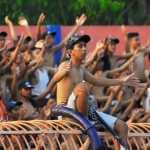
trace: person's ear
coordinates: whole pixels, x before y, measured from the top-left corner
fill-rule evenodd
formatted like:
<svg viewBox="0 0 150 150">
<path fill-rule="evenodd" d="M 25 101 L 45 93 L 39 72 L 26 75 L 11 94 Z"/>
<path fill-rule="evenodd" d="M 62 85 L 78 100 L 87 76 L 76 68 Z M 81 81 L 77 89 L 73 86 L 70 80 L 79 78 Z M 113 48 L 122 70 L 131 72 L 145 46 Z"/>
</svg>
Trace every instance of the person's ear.
<svg viewBox="0 0 150 150">
<path fill-rule="evenodd" d="M 72 50 L 68 50 L 67 52 L 70 57 L 72 53 Z"/>
</svg>

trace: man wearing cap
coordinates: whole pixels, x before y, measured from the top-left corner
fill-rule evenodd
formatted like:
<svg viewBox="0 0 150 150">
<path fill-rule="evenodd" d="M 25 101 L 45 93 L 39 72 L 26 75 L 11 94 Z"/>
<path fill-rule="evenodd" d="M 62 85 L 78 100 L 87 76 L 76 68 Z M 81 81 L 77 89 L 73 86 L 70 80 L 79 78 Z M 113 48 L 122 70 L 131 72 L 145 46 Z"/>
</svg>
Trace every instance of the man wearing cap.
<svg viewBox="0 0 150 150">
<path fill-rule="evenodd" d="M 79 27 L 83 25 L 86 20 L 86 18 L 85 14 L 82 14 L 81 17 L 78 18 L 78 16 L 76 20 L 76 25 L 74 27 L 65 38 L 61 43 L 55 46 L 54 45 L 54 37 L 56 34 L 57 33 L 53 31 L 49 32 L 46 32 L 42 34 L 41 39 L 45 40 L 46 36 L 46 35 L 50 35 L 49 42 L 50 46 L 48 50 L 47 50 L 44 59 L 45 57 L 44 62 L 44 66 L 49 66 L 54 67 L 54 54 L 58 51 L 62 49 L 65 45 L 68 39 L 77 31 Z"/>
<path fill-rule="evenodd" d="M 32 90 L 34 88 L 28 81 L 24 80 L 25 81 L 21 81 L 18 86 L 19 93 L 21 97 L 20 100 L 24 105 L 26 109 L 26 112 L 23 118 L 25 120 L 30 120 L 37 119 L 39 116 L 39 114 L 37 110 L 37 106 L 35 100 L 32 99 L 31 89 Z"/>
<path fill-rule="evenodd" d="M 1 32 L 0 33 L 0 50 L 1 58 L 2 56 L 1 57 L 2 54 L 1 53 L 4 51 L 7 50 L 7 47 L 10 42 L 11 41 L 6 41 L 7 33 L 3 31 Z"/>
<path fill-rule="evenodd" d="M 20 116 L 23 114 L 20 114 L 21 106 L 22 108 L 23 104 L 22 102 L 18 102 L 14 101 L 10 100 L 12 101 L 8 101 L 6 104 L 6 109 L 8 113 L 9 122 L 10 121 L 16 121 L 21 119 L 23 118 L 20 118 L 24 116 Z"/>
<path fill-rule="evenodd" d="M 123 85 L 121 84 L 127 85 L 131 85 L 131 83 L 135 85 L 138 85 L 138 79 L 133 77 L 132 75 L 127 77 L 123 79 L 113 79 L 97 78 L 95 77 L 91 74 L 83 67 L 82 62 L 85 59 L 86 55 L 86 43 L 90 42 L 90 37 L 87 35 L 80 36 L 77 34 L 75 34 L 67 41 L 66 46 L 67 51 L 70 57 L 70 61 L 62 62 L 58 69 L 58 70 L 53 79 L 57 84 L 57 104 L 60 105 L 66 101 L 67 100 L 68 100 L 67 105 L 67 107 L 74 109 L 81 113 L 86 117 L 88 117 L 88 110 L 89 94 L 88 89 L 84 83 L 83 84 L 83 80 L 94 85 L 100 86 L 104 86 Z M 104 119 L 107 123 L 109 123 L 112 128 L 123 138 L 126 143 L 127 139 L 127 131 L 128 129 L 126 124 L 120 120 L 116 118 L 109 116 L 106 117 L 106 113 Z M 106 119 L 109 118 L 108 120 Z"/>
</svg>

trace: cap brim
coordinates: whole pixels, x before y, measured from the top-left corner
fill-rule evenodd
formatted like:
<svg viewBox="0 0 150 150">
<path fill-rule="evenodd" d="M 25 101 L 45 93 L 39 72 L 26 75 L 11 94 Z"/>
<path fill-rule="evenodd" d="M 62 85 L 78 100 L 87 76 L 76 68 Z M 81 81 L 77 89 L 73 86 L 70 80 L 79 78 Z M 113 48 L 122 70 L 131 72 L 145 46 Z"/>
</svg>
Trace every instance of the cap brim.
<svg viewBox="0 0 150 150">
<path fill-rule="evenodd" d="M 31 37 L 29 36 L 28 35 L 25 39 L 25 41 L 30 42 L 31 41 Z"/>
<path fill-rule="evenodd" d="M 55 36 L 56 34 L 55 30 L 54 32 L 47 32 L 47 35 L 51 35 Z"/>
<path fill-rule="evenodd" d="M 35 87 L 32 86 L 28 87 L 30 86 L 26 87 L 23 88 L 27 89 L 33 89 Z"/>
<path fill-rule="evenodd" d="M 24 104 L 21 102 L 17 102 L 15 106 L 17 105 L 20 106 Z"/>
<path fill-rule="evenodd" d="M 2 36 L 6 37 L 7 35 L 7 33 L 5 32 L 0 32 L 0 36 Z"/>
<path fill-rule="evenodd" d="M 114 41 L 117 45 L 119 43 L 119 39 L 112 39 L 112 41 Z"/>
<path fill-rule="evenodd" d="M 81 41 L 85 41 L 83 42 L 88 43 L 90 40 L 91 39 L 90 36 L 86 35 L 84 35 L 80 37 L 76 42 Z"/>
</svg>

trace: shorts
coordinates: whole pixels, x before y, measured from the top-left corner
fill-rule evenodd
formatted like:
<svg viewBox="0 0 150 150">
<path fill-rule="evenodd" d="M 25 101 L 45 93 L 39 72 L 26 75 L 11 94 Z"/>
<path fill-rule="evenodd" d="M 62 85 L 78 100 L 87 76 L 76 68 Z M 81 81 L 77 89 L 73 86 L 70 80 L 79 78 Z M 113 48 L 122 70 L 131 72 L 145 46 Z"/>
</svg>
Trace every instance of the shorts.
<svg viewBox="0 0 150 150">
<path fill-rule="evenodd" d="M 97 111 L 97 112 L 108 125 L 114 130 L 114 125 L 117 119 L 117 118 L 110 115 L 108 115 L 104 113 Z M 72 93 L 69 98 L 68 101 L 67 106 L 66 107 L 76 110 L 77 110 L 76 107 L 76 103 L 75 102 L 76 98 L 73 92 Z M 89 99 L 89 105 L 88 114 L 90 114 L 90 108 L 93 108 L 91 109 L 95 108 L 95 103 L 92 96 L 90 94 Z M 94 121 L 96 121 L 90 117 L 91 119 L 89 120 Z M 92 117 L 95 117 L 93 115 L 92 113 Z M 91 104 L 93 101 L 93 105 Z"/>
</svg>

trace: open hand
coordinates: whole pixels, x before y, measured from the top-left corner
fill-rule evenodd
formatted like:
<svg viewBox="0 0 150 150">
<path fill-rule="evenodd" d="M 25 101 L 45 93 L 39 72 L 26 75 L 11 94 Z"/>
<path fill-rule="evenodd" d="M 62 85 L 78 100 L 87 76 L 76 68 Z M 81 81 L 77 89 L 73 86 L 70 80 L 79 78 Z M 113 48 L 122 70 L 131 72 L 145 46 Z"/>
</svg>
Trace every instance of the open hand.
<svg viewBox="0 0 150 150">
<path fill-rule="evenodd" d="M 19 17 L 19 22 L 18 20 L 19 25 L 24 26 L 28 26 L 28 23 L 25 17 Z"/>
<path fill-rule="evenodd" d="M 86 20 L 86 18 L 87 18 L 85 14 L 82 14 L 81 17 L 77 17 L 76 20 L 76 24 L 80 26 L 83 25 Z"/>
<path fill-rule="evenodd" d="M 38 20 L 37 24 L 40 25 L 41 25 L 41 24 L 43 21 L 45 17 L 44 13 L 41 13 Z"/>
<path fill-rule="evenodd" d="M 98 49 L 98 50 L 104 47 L 104 42 L 100 40 L 96 43 L 96 49 Z"/>
<path fill-rule="evenodd" d="M 122 34 L 123 33 L 125 36 L 126 34 L 126 28 L 123 24 L 121 27 Z"/>
<path fill-rule="evenodd" d="M 9 19 L 7 15 L 5 18 L 5 23 L 8 25 L 12 24 L 12 23 Z"/>
<path fill-rule="evenodd" d="M 68 71 L 69 72 L 72 66 L 71 58 L 70 60 L 66 65 L 66 71 Z"/>
<path fill-rule="evenodd" d="M 52 108 L 56 105 L 55 100 L 51 98 L 50 98 L 46 105 L 43 109 L 44 109 L 44 114 L 46 117 L 50 116 Z"/>
<path fill-rule="evenodd" d="M 134 86 L 134 87 L 138 86 L 140 81 L 139 80 L 138 78 L 134 77 L 134 74 L 132 74 L 128 76 L 123 79 L 124 81 L 124 85 L 129 86 Z"/>
</svg>

